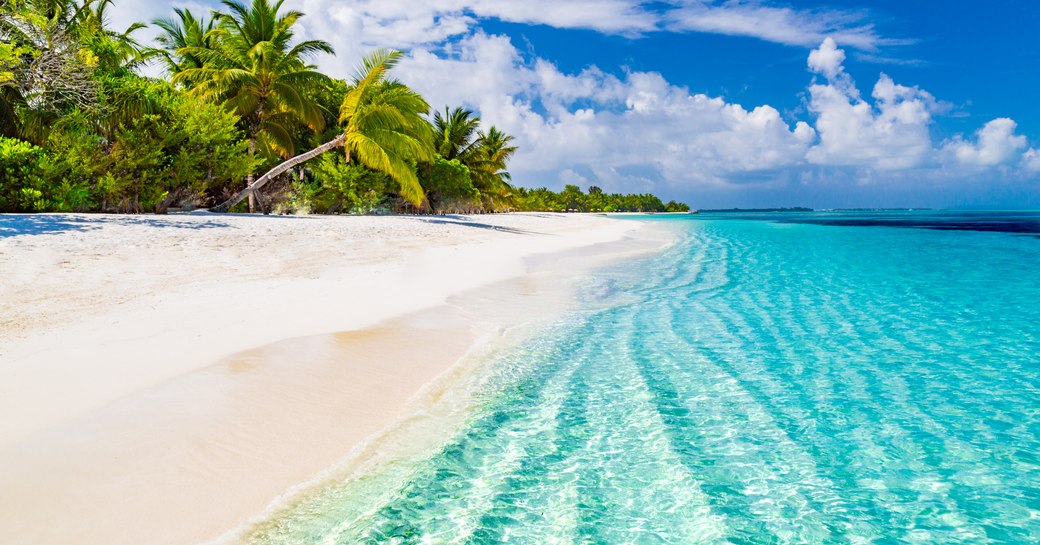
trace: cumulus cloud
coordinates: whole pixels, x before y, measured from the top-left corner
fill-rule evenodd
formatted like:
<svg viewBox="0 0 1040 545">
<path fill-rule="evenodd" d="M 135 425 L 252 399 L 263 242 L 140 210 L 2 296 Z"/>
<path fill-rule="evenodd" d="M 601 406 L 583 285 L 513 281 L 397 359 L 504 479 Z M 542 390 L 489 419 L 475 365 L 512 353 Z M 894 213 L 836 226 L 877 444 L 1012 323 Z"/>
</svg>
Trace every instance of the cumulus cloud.
<svg viewBox="0 0 1040 545">
<path fill-rule="evenodd" d="M 935 115 L 944 111 L 944 106 L 929 93 L 919 88 L 897 84 L 887 75 L 881 74 L 871 93 L 873 103 L 862 98 L 852 79 L 844 69 L 845 54 L 832 39 L 827 38 L 807 57 L 810 71 L 825 77 L 826 83 L 813 83 L 809 88 L 809 111 L 816 116 L 815 127 L 820 141 L 808 150 L 806 157 L 811 164 L 833 166 L 856 166 L 888 171 L 924 167 L 963 167 L 986 168 L 1012 164 L 1021 160 L 1024 167 L 1032 167 L 1035 156 L 1022 152 L 1027 146 L 1026 137 L 1015 134 L 1017 124 L 1009 118 L 999 118 L 988 122 L 969 139 L 959 135 L 938 146 L 934 141 L 930 131 Z M 947 169 L 947 175 L 955 175 L 956 170 Z"/>
<path fill-rule="evenodd" d="M 1022 164 L 1024 169 L 1029 172 L 1035 173 L 1040 172 L 1040 149 L 1031 148 L 1025 152 L 1022 157 Z"/>
<path fill-rule="evenodd" d="M 829 37 L 824 39 L 818 48 L 812 50 L 808 58 L 808 67 L 813 72 L 821 74 L 829 79 L 834 80 L 844 71 L 843 64 L 845 60 L 845 55 L 844 51 L 838 48 L 836 42 Z"/>
<path fill-rule="evenodd" d="M 511 167 L 519 173 L 547 175 L 560 179 L 571 178 L 575 172 L 587 172 L 621 183 L 624 179 L 715 182 L 719 183 L 731 175 L 778 168 L 802 162 L 806 150 L 815 138 L 815 131 L 804 121 L 790 127 L 773 106 L 763 105 L 751 109 L 670 84 L 657 72 L 630 72 L 617 77 L 592 66 L 576 74 L 565 74 L 546 59 L 525 60 L 507 37 L 476 34 L 465 39 L 446 55 L 420 48 L 400 65 L 398 75 L 412 84 L 434 104 L 464 104 L 479 111 L 483 119 L 517 136 L 521 151 Z"/>
<path fill-rule="evenodd" d="M 962 165 L 978 167 L 990 167 L 1009 163 L 1023 158 L 1028 164 L 1031 159 L 1026 152 L 1026 157 L 1022 157 L 1021 153 L 1027 146 L 1026 137 L 1014 134 L 1018 125 L 1010 118 L 998 118 L 987 123 L 975 133 L 975 138 L 974 142 L 958 137 L 949 142 L 944 146 L 944 150 L 952 154 L 956 161 Z"/>
<path fill-rule="evenodd" d="M 809 109 L 816 117 L 816 128 L 820 141 L 807 152 L 808 162 L 819 165 L 862 166 L 886 170 L 917 167 L 930 160 L 934 152 L 929 128 L 933 113 L 938 110 L 938 102 L 928 93 L 918 88 L 900 85 L 882 73 L 871 94 L 873 104 L 862 98 L 852 79 L 845 71 L 843 65 L 845 54 L 830 37 L 808 56 L 808 65 L 811 71 L 826 77 L 826 83 L 814 83 L 809 88 Z"/>
</svg>

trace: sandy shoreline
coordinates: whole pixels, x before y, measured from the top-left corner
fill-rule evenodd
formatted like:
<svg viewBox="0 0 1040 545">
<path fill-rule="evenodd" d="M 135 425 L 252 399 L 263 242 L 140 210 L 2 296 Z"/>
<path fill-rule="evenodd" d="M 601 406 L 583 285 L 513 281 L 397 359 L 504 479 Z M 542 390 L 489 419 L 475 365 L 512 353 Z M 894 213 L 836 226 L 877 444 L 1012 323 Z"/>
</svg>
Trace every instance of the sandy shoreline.
<svg viewBox="0 0 1040 545">
<path fill-rule="evenodd" d="M 0 302 L 0 489 L 0 531 L 5 543 L 191 543 L 212 539 L 243 522 L 292 485 L 306 480 L 403 414 L 409 399 L 466 353 L 486 330 L 523 317 L 514 307 L 525 295 L 538 294 L 528 313 L 561 296 L 533 283 L 516 293 L 498 292 L 478 310 L 445 303 L 468 290 L 527 275 L 533 256 L 572 252 L 632 236 L 642 224 L 590 216 L 526 214 L 481 217 L 293 218 L 204 215 L 160 217 L 80 216 L 0 216 Z M 579 259 L 565 266 L 579 271 L 593 260 Z M 653 244 L 629 240 L 628 251 Z"/>
</svg>

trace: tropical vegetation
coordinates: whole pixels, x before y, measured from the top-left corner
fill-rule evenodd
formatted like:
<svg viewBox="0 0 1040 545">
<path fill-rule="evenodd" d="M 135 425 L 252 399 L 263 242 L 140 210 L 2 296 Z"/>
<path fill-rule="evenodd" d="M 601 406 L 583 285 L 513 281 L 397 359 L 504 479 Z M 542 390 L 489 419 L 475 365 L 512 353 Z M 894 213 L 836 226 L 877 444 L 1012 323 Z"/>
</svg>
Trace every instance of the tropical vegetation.
<svg viewBox="0 0 1040 545">
<path fill-rule="evenodd" d="M 202 15 L 183 8 L 173 8 L 171 16 L 150 22 L 160 34 L 151 47 L 136 38 L 144 24 L 114 30 L 110 21 L 114 0 L 0 0 L 0 211 L 165 212 L 172 209 L 252 210 L 283 213 L 488 212 L 519 210 L 574 211 L 685 211 L 685 204 L 664 203 L 652 195 L 607 194 L 593 185 L 586 193 L 571 185 L 560 191 L 515 187 L 507 166 L 517 151 L 514 138 L 494 126 L 485 126 L 472 110 L 452 106 L 434 110 L 421 95 L 391 75 L 402 54 L 387 50 L 369 51 L 353 76 L 345 81 L 321 73 L 314 63 L 316 55 L 334 53 L 324 41 L 297 39 L 304 13 L 283 8 L 283 0 L 223 0 L 221 10 Z M 160 67 L 164 77 L 145 77 L 142 67 Z"/>
</svg>

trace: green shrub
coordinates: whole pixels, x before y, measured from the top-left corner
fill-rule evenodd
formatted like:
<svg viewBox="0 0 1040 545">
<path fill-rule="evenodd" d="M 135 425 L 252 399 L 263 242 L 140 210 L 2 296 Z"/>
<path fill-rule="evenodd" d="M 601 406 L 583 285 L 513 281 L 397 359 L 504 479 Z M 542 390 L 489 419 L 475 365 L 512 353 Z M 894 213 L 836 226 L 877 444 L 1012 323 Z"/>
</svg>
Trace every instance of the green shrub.
<svg viewBox="0 0 1040 545">
<path fill-rule="evenodd" d="M 386 196 L 396 185 L 387 175 L 373 171 L 363 166 L 347 163 L 343 154 L 331 152 L 323 155 L 308 164 L 312 178 L 305 192 L 303 187 L 293 192 L 296 198 L 307 197 L 311 211 L 325 213 L 345 212 L 355 214 L 367 214 L 379 211 L 385 207 Z"/>
<path fill-rule="evenodd" d="M 457 159 L 448 160 L 438 156 L 433 164 L 425 166 L 421 171 L 420 179 L 432 209 L 437 212 L 476 212 L 482 209 L 479 189 L 474 186 L 469 168 Z"/>
<path fill-rule="evenodd" d="M 175 94 L 163 81 L 145 84 L 138 82 L 123 91 L 149 93 L 134 106 L 130 96 L 122 106 L 132 110 L 136 107 L 155 113 L 135 113 L 112 128 L 81 112 L 70 115 L 50 131 L 47 143 L 48 155 L 36 164 L 37 181 L 31 185 L 42 193 L 42 197 L 34 202 L 50 211 L 163 212 L 170 206 L 191 206 L 220 198 L 232 187 L 237 187 L 256 164 L 247 152 L 248 147 L 236 125 L 238 118 L 218 105 L 207 103 L 182 94 Z"/>
<path fill-rule="evenodd" d="M 33 211 L 47 208 L 46 200 L 39 188 L 42 182 L 41 175 L 41 163 L 46 159 L 44 150 L 29 143 L 15 138 L 0 137 L 0 211 L 10 212 L 23 211 Z"/>
</svg>

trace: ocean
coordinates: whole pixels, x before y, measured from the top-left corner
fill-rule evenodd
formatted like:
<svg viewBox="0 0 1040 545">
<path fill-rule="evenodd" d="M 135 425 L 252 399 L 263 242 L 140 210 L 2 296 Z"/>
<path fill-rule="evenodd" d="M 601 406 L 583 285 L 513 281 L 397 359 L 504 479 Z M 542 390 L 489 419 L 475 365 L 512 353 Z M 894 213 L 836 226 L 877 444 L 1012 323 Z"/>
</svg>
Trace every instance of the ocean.
<svg viewBox="0 0 1040 545">
<path fill-rule="evenodd" d="M 463 425 L 426 454 L 349 482 L 332 483 L 280 514 L 250 538 L 255 542 L 287 544 L 424 543 L 612 544 L 703 543 L 1040 543 L 1040 212 L 829 212 L 731 213 L 649 217 L 678 234 L 677 242 L 659 254 L 612 265 L 580 281 L 582 304 L 553 326 L 496 357 Z"/>
</svg>

